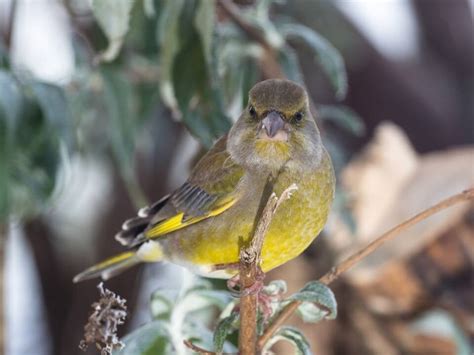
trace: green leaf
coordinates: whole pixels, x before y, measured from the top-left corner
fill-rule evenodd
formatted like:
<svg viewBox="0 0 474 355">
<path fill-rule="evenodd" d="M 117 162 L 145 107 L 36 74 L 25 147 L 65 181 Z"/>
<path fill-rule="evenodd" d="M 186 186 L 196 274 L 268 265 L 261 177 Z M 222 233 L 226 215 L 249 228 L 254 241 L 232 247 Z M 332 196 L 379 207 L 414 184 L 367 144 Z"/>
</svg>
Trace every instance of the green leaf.
<svg viewBox="0 0 474 355">
<path fill-rule="evenodd" d="M 211 290 L 213 289 L 213 285 L 210 279 L 206 279 L 193 274 L 190 275 L 190 280 L 186 282 L 186 285 L 183 294 L 186 295 L 197 291 L 206 290 Z"/>
<path fill-rule="evenodd" d="M 199 35 L 193 26 L 194 10 L 192 6 L 186 6 L 180 18 L 180 28 L 182 45 L 180 51 L 176 56 L 173 65 L 173 84 L 175 93 L 182 116 L 183 121 L 189 129 L 205 146 L 210 147 L 216 138 L 227 132 L 230 127 L 230 122 L 224 113 L 223 107 L 222 96 L 214 70 L 215 65 L 207 66 L 203 47 Z"/>
<path fill-rule="evenodd" d="M 52 194 L 54 190 L 58 168 L 62 159 L 60 139 L 57 131 L 51 126 L 36 102 L 28 97 L 22 110 L 21 119 L 18 123 L 13 142 L 11 162 L 9 171 L 10 181 L 10 203 L 12 212 L 18 215 L 25 216 L 38 213 Z"/>
<path fill-rule="evenodd" d="M 154 321 L 137 329 L 120 340 L 126 345 L 123 349 L 113 352 L 114 355 L 144 355 L 167 354 L 172 353 L 172 347 L 170 341 L 169 342 L 170 336 L 167 330 L 167 325 L 161 321 Z"/>
<path fill-rule="evenodd" d="M 255 10 L 255 14 L 257 18 L 269 20 L 269 16 L 270 8 L 273 4 L 274 3 L 280 3 L 283 1 L 279 0 L 261 0 L 256 3 Z"/>
<path fill-rule="evenodd" d="M 237 117 L 241 114 L 242 109 L 247 103 L 249 91 L 258 79 L 259 75 L 259 71 L 257 61 L 258 56 L 261 50 L 257 45 L 251 44 L 247 41 L 243 41 L 236 39 L 234 33 L 228 33 L 227 29 L 234 30 L 228 27 L 219 27 L 219 52 L 217 69 L 219 73 L 221 85 L 221 90 L 225 104 L 227 114 L 232 117 Z"/>
<path fill-rule="evenodd" d="M 177 291 L 171 290 L 161 289 L 156 291 L 152 294 L 150 303 L 151 311 L 153 318 L 159 320 L 169 320 L 174 306 L 177 295 Z"/>
<path fill-rule="evenodd" d="M 173 1 L 166 1 L 160 14 L 158 26 L 158 32 L 157 36 L 160 49 L 160 66 L 161 70 L 160 87 L 160 91 L 163 101 L 172 111 L 174 118 L 178 119 L 181 118 L 181 113 L 179 110 L 172 78 L 173 69 L 175 57 L 181 47 L 180 30 L 179 23 L 181 12 L 185 3 L 184 0 L 175 0 Z"/>
<path fill-rule="evenodd" d="M 198 290 L 189 293 L 179 302 L 187 312 L 191 312 L 214 306 L 220 308 L 218 309 L 223 309 L 231 299 L 228 292 L 224 291 L 212 290 Z"/>
<path fill-rule="evenodd" d="M 230 302 L 231 296 L 225 291 L 220 291 L 212 289 L 212 284 L 207 280 L 192 275 L 190 279 L 186 280 L 184 289 L 180 290 L 172 290 L 164 289 L 154 292 L 151 301 L 151 307 L 154 318 L 164 322 L 172 334 L 171 341 L 175 349 L 179 352 L 179 348 L 183 347 L 182 340 L 188 339 L 207 348 L 213 347 L 213 334 L 205 324 L 208 324 L 210 320 L 214 319 L 213 315 L 216 310 L 210 307 L 224 308 Z M 231 344 L 225 342 L 224 346 L 226 350 L 231 349 Z"/>
<path fill-rule="evenodd" d="M 134 138 L 135 128 L 133 124 L 133 119 L 131 109 L 132 88 L 120 71 L 113 68 L 103 67 L 101 70 L 101 77 L 103 81 L 104 98 L 104 103 L 109 121 L 109 131 L 111 135 L 112 148 L 115 154 L 120 166 L 131 166 L 131 160 L 134 147 Z"/>
<path fill-rule="evenodd" d="M 203 50 L 206 61 L 209 67 L 213 62 L 212 53 L 213 39 L 214 35 L 215 15 L 215 0 L 206 0 L 204 1 L 200 1 L 198 2 L 195 16 L 194 21 L 194 25 L 200 37 Z"/>
<path fill-rule="evenodd" d="M 278 60 L 287 78 L 300 84 L 304 84 L 303 75 L 301 71 L 300 66 L 296 53 L 293 49 L 288 46 L 284 46 L 278 53 Z"/>
<path fill-rule="evenodd" d="M 196 277 L 193 285 L 184 292 L 183 297 L 179 301 L 180 305 L 188 312 L 191 312 L 213 306 L 223 309 L 230 302 L 232 298 L 227 291 L 212 289 L 212 284 L 207 280 Z"/>
<path fill-rule="evenodd" d="M 21 108 L 24 102 L 21 91 L 15 78 L 8 72 L 0 69 L 0 222 L 7 218 L 10 208 L 10 198 L 11 192 L 9 187 L 10 177 L 10 166 L 13 156 L 13 135 L 15 128 L 20 120 Z"/>
<path fill-rule="evenodd" d="M 275 296 L 283 294 L 287 292 L 287 285 L 285 281 L 283 280 L 274 280 L 264 287 L 262 291 L 266 294 L 271 296 Z"/>
<path fill-rule="evenodd" d="M 280 26 L 280 31 L 286 38 L 290 39 L 294 38 L 303 40 L 314 52 L 319 63 L 328 76 L 336 92 L 336 96 L 338 99 L 342 99 L 346 96 L 348 87 L 347 80 L 347 75 L 343 59 L 338 50 L 327 40 L 311 29 L 303 25 L 291 23 L 287 23 Z"/>
<path fill-rule="evenodd" d="M 61 139 L 66 143 L 67 147 L 71 147 L 73 140 L 73 134 L 72 117 L 70 113 L 67 100 L 63 90 L 59 87 L 51 84 L 39 82 L 33 82 L 31 86 L 38 103 L 51 128 L 55 130 Z"/>
<path fill-rule="evenodd" d="M 9 73 L 0 69 L 0 208 L 0 218 L 5 218 L 9 212 L 19 216 L 25 216 L 38 213 L 55 189 L 57 171 L 64 153 L 62 142 L 71 131 L 67 126 L 70 122 L 67 105 L 62 90 L 52 85 L 26 80 L 22 83 Z"/>
<path fill-rule="evenodd" d="M 247 11 L 242 11 L 243 16 L 247 19 L 248 22 L 254 26 L 257 30 L 261 31 L 267 43 L 269 43 L 272 48 L 277 49 L 281 48 L 284 44 L 284 40 L 272 21 L 271 21 L 269 16 L 271 5 L 281 1 L 273 0 L 262 0 L 257 2 L 256 1 L 256 6 L 249 7 Z"/>
<path fill-rule="evenodd" d="M 143 0 L 143 6 L 145 15 L 149 18 L 153 18 L 156 14 L 156 12 L 155 5 L 153 0 Z"/>
<path fill-rule="evenodd" d="M 109 42 L 107 49 L 98 55 L 97 60 L 107 62 L 109 62 L 115 59 L 119 53 L 126 35 L 129 29 L 129 24 L 131 11 L 135 2 L 134 0 L 92 0 L 92 11 L 99 25 L 107 37 Z"/>
<path fill-rule="evenodd" d="M 182 337 L 175 340 L 182 341 L 182 339 L 189 339 L 192 343 L 205 349 L 211 349 L 214 345 L 213 341 L 214 335 L 202 322 L 196 322 L 187 319 L 183 326 L 183 330 Z M 226 341 L 223 345 L 223 352 L 228 353 L 236 354 L 238 350 L 230 341 Z"/>
<path fill-rule="evenodd" d="M 281 340 L 289 342 L 294 346 L 295 350 L 295 354 L 300 355 L 311 355 L 312 353 L 308 342 L 303 334 L 297 329 L 289 326 L 286 326 L 279 329 L 271 339 L 265 345 L 263 349 L 262 353 L 267 353 L 272 346 L 276 343 Z"/>
<path fill-rule="evenodd" d="M 214 332 L 213 341 L 216 353 L 222 352 L 227 336 L 237 329 L 236 326 L 236 321 L 238 318 L 238 312 L 232 312 L 229 316 L 224 318 L 219 321 Z"/>
<path fill-rule="evenodd" d="M 3 42 L 1 40 L 0 43 L 0 68 L 8 68 L 10 64 L 9 61 L 9 57 L 8 52 Z"/>
<path fill-rule="evenodd" d="M 228 292 L 221 290 L 216 290 L 212 289 L 212 284 L 206 280 L 196 277 L 191 286 L 183 292 L 179 293 L 175 290 L 161 289 L 154 292 L 151 298 L 151 308 L 153 317 L 157 319 L 170 319 L 171 313 L 177 308 L 179 308 L 181 312 L 189 313 L 209 307 L 214 306 L 222 310 L 232 299 Z"/>
<path fill-rule="evenodd" d="M 347 130 L 353 134 L 359 137 L 365 135 L 365 126 L 363 121 L 360 116 L 347 106 L 341 105 L 334 106 L 332 105 L 319 105 L 317 112 L 319 117 L 324 120 L 333 122 L 339 126 Z"/>
<path fill-rule="evenodd" d="M 10 73 L 5 70 L 0 69 L 0 108 L 3 113 L 2 119 L 5 120 L 5 124 L 8 125 L 9 129 L 13 130 L 17 123 L 20 118 L 21 109 L 24 100 L 23 95 L 17 81 Z"/>
<path fill-rule="evenodd" d="M 243 98 L 242 107 L 246 106 L 248 102 L 248 93 L 258 80 L 259 74 L 258 67 L 257 63 L 250 58 L 246 58 L 245 62 L 243 64 L 246 69 L 241 71 L 242 81 L 241 89 Z"/>
<path fill-rule="evenodd" d="M 111 66 L 102 66 L 100 72 L 103 85 L 103 89 L 104 95 L 103 102 L 110 127 L 107 131 L 110 135 L 109 139 L 113 153 L 117 162 L 131 198 L 137 208 L 148 203 L 141 189 L 133 168 L 133 155 L 135 148 L 135 139 L 137 128 L 137 123 L 134 110 L 135 94 L 133 86 L 126 78 L 122 72 Z"/>
<path fill-rule="evenodd" d="M 337 303 L 334 295 L 330 288 L 323 284 L 317 281 L 313 281 L 306 284 L 301 290 L 287 298 L 286 301 L 293 301 L 297 300 L 302 302 L 298 309 L 298 313 L 302 319 L 306 322 L 316 323 L 323 319 L 335 319 L 337 315 Z"/>
</svg>

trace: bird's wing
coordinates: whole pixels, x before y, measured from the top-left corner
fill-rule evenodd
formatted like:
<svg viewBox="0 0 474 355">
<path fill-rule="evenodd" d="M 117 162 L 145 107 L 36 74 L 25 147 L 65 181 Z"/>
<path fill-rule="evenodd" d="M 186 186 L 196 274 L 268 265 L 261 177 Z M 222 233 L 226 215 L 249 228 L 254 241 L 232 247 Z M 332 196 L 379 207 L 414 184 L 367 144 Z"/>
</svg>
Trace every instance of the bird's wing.
<svg viewBox="0 0 474 355">
<path fill-rule="evenodd" d="M 242 167 L 233 162 L 226 150 L 226 135 L 216 142 L 210 151 L 206 153 L 196 165 L 187 181 L 173 193 L 152 205 L 139 210 L 138 216 L 125 222 L 120 233 L 115 238 L 124 245 L 132 247 L 150 239 L 155 239 L 161 236 L 183 228 L 206 219 L 220 214 L 232 206 L 239 199 L 235 189 L 244 172 Z"/>
</svg>

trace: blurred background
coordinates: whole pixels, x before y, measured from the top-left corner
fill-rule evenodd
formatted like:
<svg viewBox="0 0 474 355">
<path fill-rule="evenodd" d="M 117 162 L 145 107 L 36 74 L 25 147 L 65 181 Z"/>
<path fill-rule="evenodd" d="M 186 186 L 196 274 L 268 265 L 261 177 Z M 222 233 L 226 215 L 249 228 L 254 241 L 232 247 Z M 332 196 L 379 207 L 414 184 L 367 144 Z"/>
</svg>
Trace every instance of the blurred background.
<svg viewBox="0 0 474 355">
<path fill-rule="evenodd" d="M 300 257 L 270 273 L 268 279 L 285 279 L 291 292 L 323 274 L 343 258 L 389 228 L 446 197 L 474 185 L 474 1 L 464 0 L 375 0 L 299 1 L 127 0 L 0 0 L 0 301 L 0 345 L 6 354 L 80 354 L 78 347 L 92 302 L 98 298 L 95 281 L 72 285 L 72 277 L 87 266 L 121 249 L 113 237 L 125 219 L 134 215 L 137 208 L 155 200 L 183 183 L 196 159 L 233 123 L 246 103 L 248 89 L 258 81 L 272 77 L 286 77 L 306 85 L 323 138 L 335 164 L 339 185 L 333 212 L 323 235 Z M 295 319 L 294 323 L 302 328 L 316 354 L 472 354 L 474 343 L 474 206 L 463 204 L 445 211 L 411 229 L 370 256 L 333 285 L 339 307 L 338 319 L 308 326 Z M 190 277 L 181 268 L 170 265 L 149 265 L 131 270 L 105 284 L 128 301 L 129 317 L 121 333 L 128 333 L 150 321 L 149 296 L 156 287 L 177 288 Z M 284 354 L 290 350 L 281 346 L 274 351 Z"/>
</svg>

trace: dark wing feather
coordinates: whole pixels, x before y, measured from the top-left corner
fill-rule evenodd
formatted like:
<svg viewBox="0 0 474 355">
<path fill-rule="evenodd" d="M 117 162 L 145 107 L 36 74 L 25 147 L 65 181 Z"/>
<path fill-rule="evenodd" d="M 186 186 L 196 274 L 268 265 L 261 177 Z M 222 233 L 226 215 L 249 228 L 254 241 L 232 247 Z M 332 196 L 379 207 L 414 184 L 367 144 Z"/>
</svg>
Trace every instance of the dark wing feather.
<svg viewBox="0 0 474 355">
<path fill-rule="evenodd" d="M 218 197 L 211 195 L 204 190 L 200 187 L 195 185 L 191 185 L 188 181 L 185 184 L 181 186 L 171 198 L 171 202 L 177 211 L 184 212 L 185 218 L 191 216 L 199 216 L 204 214 L 207 207 L 214 202 Z"/>
<path fill-rule="evenodd" d="M 213 215 L 213 208 L 221 207 L 223 200 L 227 202 L 233 193 L 238 182 L 243 174 L 243 169 L 231 160 L 226 150 L 226 136 L 223 136 L 212 148 L 196 165 L 187 181 L 172 194 L 152 205 L 140 210 L 138 216 L 125 222 L 121 232 L 116 235 L 116 239 L 122 244 L 131 247 L 135 246 L 147 240 L 146 233 L 156 227 L 181 214 L 183 227 Z M 153 238 L 158 236 L 153 234 Z"/>
</svg>

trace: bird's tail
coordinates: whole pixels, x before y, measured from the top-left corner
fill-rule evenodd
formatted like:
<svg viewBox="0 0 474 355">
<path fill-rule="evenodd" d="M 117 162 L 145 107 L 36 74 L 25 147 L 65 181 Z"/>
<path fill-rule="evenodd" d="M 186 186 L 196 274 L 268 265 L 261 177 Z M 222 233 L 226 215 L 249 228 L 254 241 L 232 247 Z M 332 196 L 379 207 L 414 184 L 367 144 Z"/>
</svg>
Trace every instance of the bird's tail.
<svg viewBox="0 0 474 355">
<path fill-rule="evenodd" d="M 123 253 L 110 257 L 99 263 L 88 268 L 79 274 L 74 277 L 73 282 L 76 283 L 85 280 L 97 277 L 101 277 L 102 279 L 106 280 L 137 264 L 142 261 L 137 255 L 135 251 L 128 251 Z"/>
<path fill-rule="evenodd" d="M 129 251 L 110 257 L 95 265 L 90 267 L 74 277 L 73 282 L 77 283 L 81 281 L 97 277 L 101 277 L 104 281 L 141 262 L 157 262 L 162 261 L 165 259 L 163 251 L 159 243 L 153 241 L 149 241 L 142 244 L 138 249 Z"/>
</svg>

